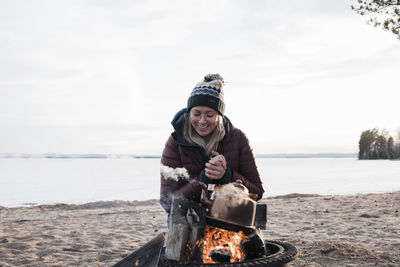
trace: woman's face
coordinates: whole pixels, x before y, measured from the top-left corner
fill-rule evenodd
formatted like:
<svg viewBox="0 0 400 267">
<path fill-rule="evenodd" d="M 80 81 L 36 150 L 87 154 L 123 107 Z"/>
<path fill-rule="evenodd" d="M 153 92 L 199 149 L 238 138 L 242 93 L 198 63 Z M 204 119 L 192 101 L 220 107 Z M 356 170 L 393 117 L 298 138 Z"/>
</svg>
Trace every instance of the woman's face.
<svg viewBox="0 0 400 267">
<path fill-rule="evenodd" d="M 218 113 L 213 109 L 209 107 L 205 106 L 194 106 L 190 111 L 190 117 L 189 115 L 191 125 L 199 135 L 203 137 L 207 136 L 212 133 L 215 128 L 216 128 L 218 121 Z"/>
</svg>

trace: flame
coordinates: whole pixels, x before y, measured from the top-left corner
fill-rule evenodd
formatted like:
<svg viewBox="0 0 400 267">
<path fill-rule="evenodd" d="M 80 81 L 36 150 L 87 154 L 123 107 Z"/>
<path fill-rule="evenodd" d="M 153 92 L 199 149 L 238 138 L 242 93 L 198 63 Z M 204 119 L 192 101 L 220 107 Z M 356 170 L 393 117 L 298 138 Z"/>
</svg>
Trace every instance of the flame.
<svg viewBox="0 0 400 267">
<path fill-rule="evenodd" d="M 230 263 L 236 262 L 240 262 L 244 260 L 245 255 L 241 248 L 240 244 L 243 239 L 247 239 L 247 236 L 241 231 L 237 232 L 225 230 L 220 228 L 207 225 L 205 231 L 204 238 L 198 244 L 203 246 L 202 255 L 202 259 L 203 263 L 217 263 L 211 257 L 211 252 L 216 251 L 220 252 L 224 254 L 230 254 Z"/>
</svg>

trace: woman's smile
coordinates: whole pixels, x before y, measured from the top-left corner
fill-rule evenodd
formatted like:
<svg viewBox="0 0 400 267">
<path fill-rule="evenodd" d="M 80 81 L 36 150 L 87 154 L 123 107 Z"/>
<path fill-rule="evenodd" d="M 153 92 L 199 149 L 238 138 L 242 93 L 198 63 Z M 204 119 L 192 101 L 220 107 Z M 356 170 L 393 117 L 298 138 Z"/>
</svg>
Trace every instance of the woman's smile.
<svg viewBox="0 0 400 267">
<path fill-rule="evenodd" d="M 216 111 L 206 106 L 195 106 L 197 107 L 193 107 L 190 111 L 190 120 L 191 124 L 194 129 L 199 135 L 203 137 L 207 136 L 212 133 L 215 128 L 216 128 L 218 121 L 218 115 Z"/>
</svg>

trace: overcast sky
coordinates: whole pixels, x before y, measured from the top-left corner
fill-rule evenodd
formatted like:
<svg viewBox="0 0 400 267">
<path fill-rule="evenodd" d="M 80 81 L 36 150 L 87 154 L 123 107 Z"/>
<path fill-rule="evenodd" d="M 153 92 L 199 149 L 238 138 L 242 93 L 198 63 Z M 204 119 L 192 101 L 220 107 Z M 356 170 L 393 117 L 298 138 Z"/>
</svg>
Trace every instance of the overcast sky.
<svg viewBox="0 0 400 267">
<path fill-rule="evenodd" d="M 170 122 L 175 113 L 185 106 L 192 87 L 208 73 L 220 73 L 226 81 L 225 92 L 226 114 L 236 126 L 246 133 L 256 153 L 291 153 L 358 152 L 358 138 L 362 131 L 375 127 L 388 129 L 394 137 L 400 126 L 398 111 L 399 99 L 400 41 L 392 34 L 366 24 L 366 19 L 353 12 L 349 6 L 356 0 L 324 1 L 245 1 L 188 0 L 174 1 L 0 1 L 0 152 L 29 153 L 119 153 L 159 155 L 172 129 Z"/>
</svg>

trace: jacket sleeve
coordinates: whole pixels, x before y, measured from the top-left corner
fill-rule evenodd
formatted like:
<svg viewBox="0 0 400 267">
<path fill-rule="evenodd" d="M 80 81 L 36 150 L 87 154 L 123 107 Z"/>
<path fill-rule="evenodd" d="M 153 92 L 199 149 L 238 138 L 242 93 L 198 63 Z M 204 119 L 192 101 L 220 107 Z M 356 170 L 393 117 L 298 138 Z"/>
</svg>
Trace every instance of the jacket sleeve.
<svg viewBox="0 0 400 267">
<path fill-rule="evenodd" d="M 172 199 L 173 195 L 181 195 L 190 200 L 194 200 L 200 196 L 202 189 L 198 181 L 198 177 L 190 177 L 188 171 L 182 167 L 182 165 L 178 146 L 172 134 L 167 141 L 164 149 L 162 154 L 161 163 L 161 175 L 160 188 L 160 203 L 165 210 L 169 213 L 170 211 Z"/>
<path fill-rule="evenodd" d="M 264 191 L 263 187 L 257 167 L 253 150 L 250 145 L 248 139 L 244 133 L 240 131 L 241 135 L 239 141 L 239 166 L 238 170 L 232 170 L 232 181 L 238 180 L 238 179 L 242 181 L 244 185 L 248 188 L 250 193 L 257 194 L 258 198 L 256 199 L 261 199 L 263 195 Z"/>
</svg>

